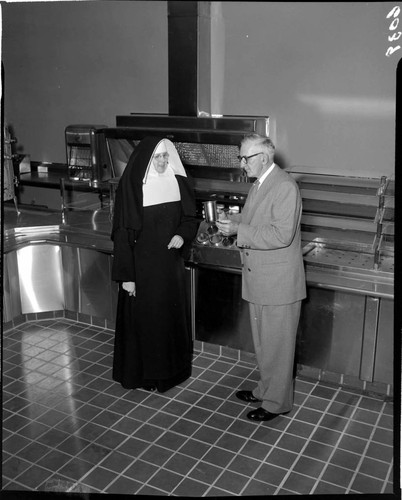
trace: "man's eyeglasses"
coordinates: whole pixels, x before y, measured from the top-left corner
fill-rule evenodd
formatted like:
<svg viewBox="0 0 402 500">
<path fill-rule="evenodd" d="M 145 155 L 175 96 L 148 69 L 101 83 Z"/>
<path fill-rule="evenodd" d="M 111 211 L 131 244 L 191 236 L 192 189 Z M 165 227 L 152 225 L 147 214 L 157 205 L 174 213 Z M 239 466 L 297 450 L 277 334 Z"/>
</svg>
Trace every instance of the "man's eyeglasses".
<svg viewBox="0 0 402 500">
<path fill-rule="evenodd" d="M 169 153 L 165 152 L 167 153 L 163 153 L 155 154 L 153 157 L 154 159 L 159 160 L 164 159 L 168 159 L 169 157 Z"/>
<path fill-rule="evenodd" d="M 246 156 L 237 156 L 237 157 L 240 162 L 244 161 L 246 165 L 247 164 L 249 159 L 258 155 L 263 154 L 264 154 L 264 152 L 260 152 L 252 155 Z"/>
</svg>

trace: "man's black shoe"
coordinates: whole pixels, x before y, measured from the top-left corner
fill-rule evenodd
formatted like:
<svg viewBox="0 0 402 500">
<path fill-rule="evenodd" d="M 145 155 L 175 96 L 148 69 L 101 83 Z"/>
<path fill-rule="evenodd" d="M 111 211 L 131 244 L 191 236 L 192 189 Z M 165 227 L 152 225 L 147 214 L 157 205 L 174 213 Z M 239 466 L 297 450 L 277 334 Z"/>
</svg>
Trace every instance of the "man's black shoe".
<svg viewBox="0 0 402 500">
<path fill-rule="evenodd" d="M 236 393 L 236 397 L 241 400 L 248 403 L 252 403 L 261 402 L 261 400 L 254 397 L 254 396 L 252 393 L 252 391 L 245 390 L 241 390 Z"/>
<path fill-rule="evenodd" d="M 247 414 L 247 418 L 255 422 L 268 421 L 272 420 L 280 415 L 281 414 L 271 413 L 261 407 L 251 411 Z"/>
</svg>

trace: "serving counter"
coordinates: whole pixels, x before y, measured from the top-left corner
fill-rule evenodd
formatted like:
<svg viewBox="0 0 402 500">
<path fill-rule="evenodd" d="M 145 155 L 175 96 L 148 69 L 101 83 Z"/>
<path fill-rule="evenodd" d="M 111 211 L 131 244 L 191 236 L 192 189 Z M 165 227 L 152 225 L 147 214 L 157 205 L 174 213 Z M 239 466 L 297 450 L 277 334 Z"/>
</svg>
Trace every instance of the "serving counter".
<svg viewBox="0 0 402 500">
<path fill-rule="evenodd" d="M 379 190 L 374 181 L 359 181 L 352 192 L 350 184 L 343 186 L 341 180 L 324 177 L 308 179 L 313 186 L 306 189 L 306 175 L 296 178 L 303 196 L 302 237 L 308 296 L 303 303 L 298 339 L 296 359 L 299 372 L 322 379 L 392 394 L 394 333 L 393 329 L 394 287 L 393 222 L 393 183 L 388 183 L 384 200 L 378 200 Z M 84 322 L 95 320 L 113 329 L 117 298 L 117 285 L 110 280 L 113 246 L 110 237 L 110 212 L 108 207 L 99 207 L 95 210 L 69 210 L 65 213 L 22 207 L 18 216 L 11 206 L 5 206 L 3 319 L 7 323 L 18 317 L 49 311 L 68 311 Z M 186 264 L 186 272 L 193 336 L 196 340 L 226 346 L 248 352 L 253 352 L 247 304 L 241 299 L 241 255 L 235 244 L 223 246 L 205 245 L 196 239 L 193 244 L 191 257 Z M 223 201 L 230 206 L 234 197 L 240 206 L 249 188 L 249 184 L 231 182 L 231 198 Z M 196 196 L 201 199 L 205 181 L 195 180 Z M 335 200 L 329 211 L 326 201 L 328 191 Z M 228 181 L 219 180 L 217 185 L 225 191 Z M 205 230 L 205 221 L 201 221 L 199 231 Z M 349 215 L 356 206 L 356 213 Z"/>
<path fill-rule="evenodd" d="M 332 380 L 358 380 L 361 384 L 393 383 L 393 366 L 394 250 L 394 181 L 388 178 L 374 179 L 311 174 L 301 170 L 288 172 L 297 182 L 303 199 L 302 230 L 302 242 L 308 292 L 307 298 L 303 303 L 296 359 L 300 365 L 318 370 Z M 215 336 L 221 342 L 238 342 L 241 348 L 252 348 L 251 338 L 244 335 L 248 321 L 248 310 L 239 298 L 241 287 L 241 263 L 235 244 L 229 247 L 209 241 L 206 245 L 202 238 L 197 238 L 194 246 L 193 261 L 198 266 L 196 304 L 200 314 L 196 315 L 198 337 L 208 342 Z M 226 182 L 221 179 L 197 179 L 196 192 L 200 200 L 215 199 L 227 210 L 235 202 L 241 208 L 251 184 L 246 183 Z M 200 228 L 204 235 L 206 228 Z"/>
</svg>

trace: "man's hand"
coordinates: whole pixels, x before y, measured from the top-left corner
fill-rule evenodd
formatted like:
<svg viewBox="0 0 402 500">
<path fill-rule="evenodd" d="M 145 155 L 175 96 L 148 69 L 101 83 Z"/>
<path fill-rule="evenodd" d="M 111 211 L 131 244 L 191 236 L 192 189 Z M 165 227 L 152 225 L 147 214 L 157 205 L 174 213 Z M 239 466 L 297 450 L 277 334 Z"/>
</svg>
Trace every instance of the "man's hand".
<svg viewBox="0 0 402 500">
<path fill-rule="evenodd" d="M 184 243 L 184 241 L 182 237 L 178 235 L 175 235 L 171 240 L 168 245 L 168 249 L 174 248 L 178 249 L 181 248 Z"/>
<path fill-rule="evenodd" d="M 123 289 L 128 292 L 130 296 L 135 296 L 136 294 L 136 289 L 135 282 L 123 282 L 122 285 Z"/>
<path fill-rule="evenodd" d="M 222 234 L 226 236 L 236 235 L 238 231 L 239 223 L 228 219 L 223 219 L 225 220 L 216 221 L 216 225 Z"/>
</svg>

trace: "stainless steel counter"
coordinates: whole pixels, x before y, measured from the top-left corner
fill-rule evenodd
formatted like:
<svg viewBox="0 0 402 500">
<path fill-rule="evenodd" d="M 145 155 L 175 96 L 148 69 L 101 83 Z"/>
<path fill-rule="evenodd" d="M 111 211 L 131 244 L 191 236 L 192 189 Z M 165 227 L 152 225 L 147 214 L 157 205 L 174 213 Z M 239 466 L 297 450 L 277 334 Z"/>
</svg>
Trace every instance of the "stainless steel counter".
<svg viewBox="0 0 402 500">
<path fill-rule="evenodd" d="M 308 296 L 303 305 L 298 340 L 297 363 L 358 380 L 393 385 L 393 255 L 388 261 L 386 253 L 382 254 L 381 271 L 372 270 L 372 254 L 360 246 L 354 256 L 349 244 L 347 253 L 340 242 L 326 247 L 326 241 L 317 239 L 304 247 Z M 64 225 L 60 212 L 20 208 L 19 216 L 12 205 L 4 205 L 4 292 L 3 301 L 4 321 L 9 321 L 18 315 L 60 309 L 103 318 L 113 324 L 117 299 L 117 285 L 110 280 L 113 246 L 110 237 L 111 226 L 108 209 L 66 211 Z M 222 266 L 215 262 L 212 267 L 202 264 L 202 252 L 209 252 L 206 246 L 194 244 L 192 258 L 187 267 L 194 337 L 199 340 L 249 351 L 253 351 L 247 305 L 241 299 L 241 267 L 238 249 L 214 249 L 213 259 L 218 259 L 222 251 Z"/>
</svg>

